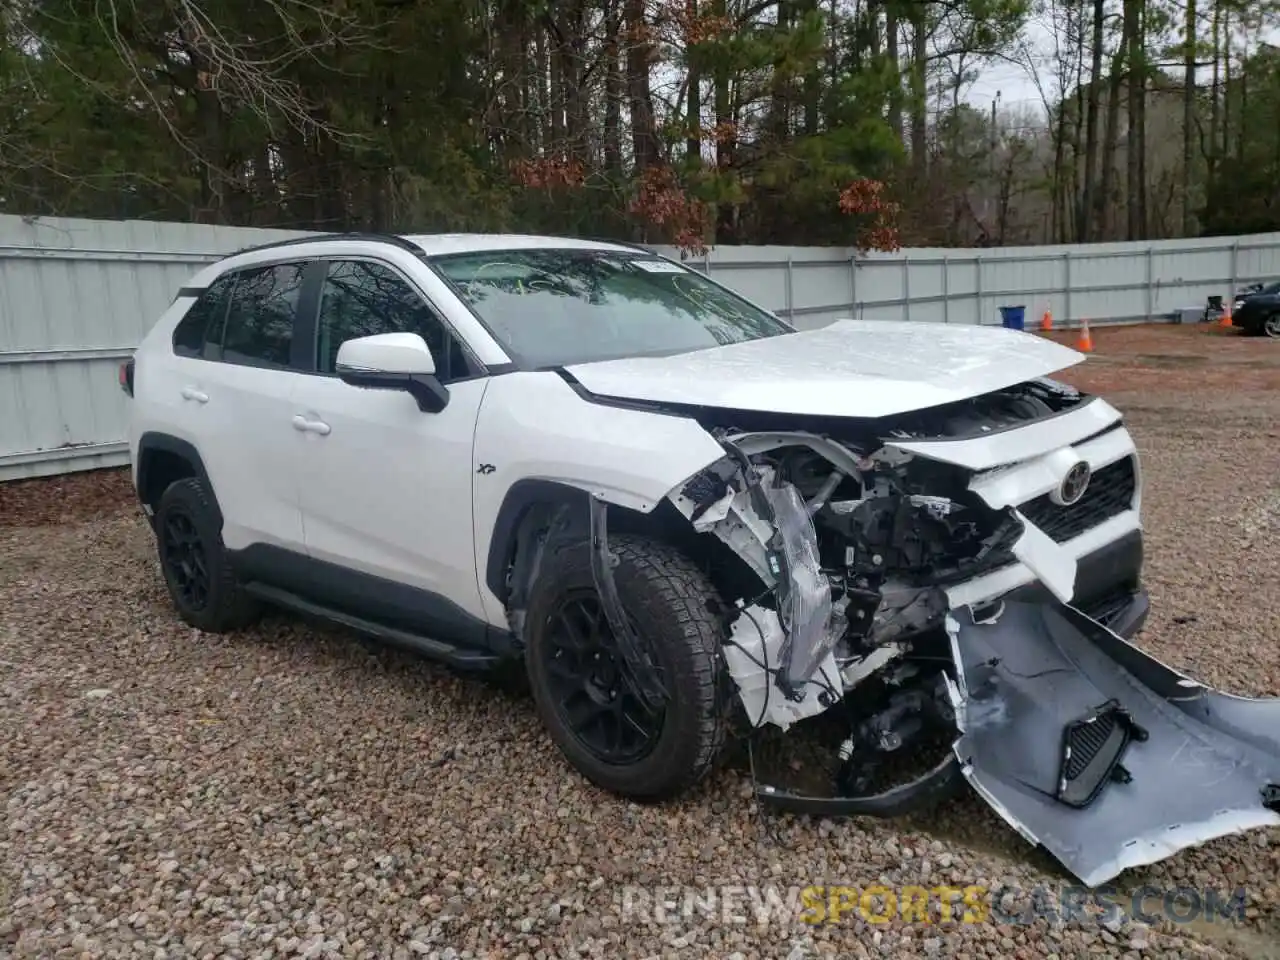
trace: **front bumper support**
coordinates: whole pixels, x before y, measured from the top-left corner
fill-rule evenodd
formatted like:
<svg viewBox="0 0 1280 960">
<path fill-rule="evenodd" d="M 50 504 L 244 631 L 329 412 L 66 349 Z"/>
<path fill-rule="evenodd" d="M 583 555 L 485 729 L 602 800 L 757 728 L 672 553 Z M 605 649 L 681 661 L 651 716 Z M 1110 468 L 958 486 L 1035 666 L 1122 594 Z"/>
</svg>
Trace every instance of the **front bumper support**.
<svg viewBox="0 0 1280 960">
<path fill-rule="evenodd" d="M 821 796 L 789 790 L 776 785 L 758 784 L 756 790 L 759 800 L 777 810 L 798 814 L 829 817 L 854 816 L 895 817 L 926 809 L 956 794 L 964 785 L 961 764 L 955 753 L 948 753 L 939 763 L 916 779 L 880 793 L 856 796 Z M 1142 627 L 1150 609 L 1149 597 L 1144 589 L 1135 592 L 1121 591 L 1101 594 L 1090 609 L 1124 636 L 1132 636 Z M 1031 596 L 1049 597 L 1044 588 L 1034 585 L 1027 588 Z M 1141 541 L 1137 540 L 1138 564 L 1141 560 Z M 1124 551 L 1126 559 L 1132 559 L 1132 549 Z"/>
<path fill-rule="evenodd" d="M 935 803 L 967 781 L 1027 841 L 1044 847 L 1087 886 L 1105 883 L 1124 870 L 1156 862 L 1183 849 L 1236 833 L 1280 823 L 1280 699 L 1248 699 L 1213 690 L 1175 671 L 1134 646 L 1118 631 L 1069 605 L 1041 598 L 1037 603 L 1007 599 L 981 620 L 968 608 L 952 611 L 947 622 L 956 680 L 948 685 L 959 735 L 947 757 L 920 778 L 880 794 L 864 796 L 808 796 L 765 785 L 757 788 L 759 800 L 777 809 L 819 816 L 899 816 Z M 1146 594 L 1140 590 L 1109 610 L 1108 622 L 1135 630 L 1149 610 Z"/>
</svg>

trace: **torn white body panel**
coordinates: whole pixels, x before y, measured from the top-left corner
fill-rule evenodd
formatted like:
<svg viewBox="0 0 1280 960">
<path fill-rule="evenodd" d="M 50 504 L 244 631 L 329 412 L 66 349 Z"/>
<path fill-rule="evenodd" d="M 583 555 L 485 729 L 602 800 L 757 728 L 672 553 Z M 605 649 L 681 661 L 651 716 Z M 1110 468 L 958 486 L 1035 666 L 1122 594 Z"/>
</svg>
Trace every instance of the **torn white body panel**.
<svg viewBox="0 0 1280 960">
<path fill-rule="evenodd" d="M 1117 427 L 1091 439 L 1069 446 L 1060 447 L 1038 456 L 1030 457 L 1015 464 L 976 474 L 968 486 L 990 506 L 997 509 L 1022 503 L 1060 489 L 1069 471 L 1079 462 L 1086 462 L 1093 474 L 1127 457 L 1134 457 L 1136 467 L 1136 448 L 1131 436 L 1125 428 Z M 1135 497 L 1140 484 L 1135 486 Z"/>
<path fill-rule="evenodd" d="M 863 606 L 838 607 L 846 622 L 837 624 L 828 609 L 818 619 L 828 622 L 825 646 L 813 648 L 815 629 L 803 640 L 814 664 L 836 646 L 839 686 L 846 693 L 900 657 L 908 647 L 897 640 L 940 625 L 947 608 L 984 605 L 1037 581 L 1059 602 L 1073 602 L 1081 560 L 1139 530 L 1136 449 L 1113 407 L 1096 400 L 1070 412 L 970 439 L 918 443 L 892 440 L 869 450 L 857 450 L 833 438 L 804 431 L 743 431 L 726 434 L 725 445 L 751 460 L 758 480 L 774 499 L 784 490 L 791 513 L 797 513 L 796 487 L 784 480 L 796 456 L 809 458 L 806 510 L 825 532 L 827 568 L 818 570 L 812 550 L 795 585 L 815 596 L 837 584 L 863 598 Z M 749 486 L 737 482 L 712 502 L 697 503 L 680 491 L 669 498 L 698 532 L 715 536 L 740 557 L 768 589 L 779 582 L 770 551 L 778 529 Z M 1072 508 L 1058 497 L 1069 474 L 1083 462 L 1092 470 L 1104 469 L 1131 457 L 1135 487 L 1127 504 L 1108 494 L 1118 511 L 1064 539 L 1062 514 L 1049 514 L 1053 537 L 1033 519 L 1046 516 L 1043 502 L 1030 517 L 1019 508 L 1049 499 L 1062 511 Z M 928 588 L 928 550 L 951 564 L 976 553 L 987 535 L 971 536 L 967 547 L 950 536 L 950 531 L 974 522 L 996 531 L 1003 518 L 1015 517 L 1022 529 L 1012 531 L 994 564 L 975 563 L 972 577 L 948 580 L 941 588 Z M 917 460 L 963 465 L 948 493 L 969 490 L 965 503 L 909 483 Z M 890 528 L 927 545 L 913 548 L 883 539 L 869 544 L 856 538 Z M 894 563 L 914 555 L 917 566 L 905 577 L 899 576 Z M 762 708 L 754 691 L 741 690 L 749 714 Z M 854 622 L 856 639 L 841 642 L 848 622 Z M 802 683 L 808 674 L 793 672 Z M 786 633 L 787 615 L 779 627 Z"/>
<path fill-rule="evenodd" d="M 980 606 L 1038 580 L 1041 574 L 1021 558 L 1018 562 L 947 588 L 946 592 L 950 607 Z M 1130 534 L 1141 531 L 1142 527 L 1138 510 L 1126 510 L 1074 538 L 1056 546 L 1060 549 L 1060 554 L 1078 566 L 1078 561 Z M 1055 565 L 1038 563 L 1033 556 L 1032 563 L 1053 570 Z M 1064 599 L 1075 599 L 1072 594 Z"/>
<path fill-rule="evenodd" d="M 864 456 L 827 437 L 801 431 L 740 433 L 731 439 L 748 456 L 790 447 L 807 447 L 848 476 L 857 477 L 876 463 L 904 463 L 916 455 L 973 470 L 968 488 L 993 510 L 1017 508 L 1041 498 L 1055 499 L 1071 469 L 1083 461 L 1094 475 L 1127 459 L 1132 463 L 1133 479 L 1130 501 L 1064 541 L 1049 538 L 1024 515 L 1029 530 L 1014 551 L 1017 563 L 978 572 L 972 579 L 947 586 L 947 597 L 952 606 L 985 603 L 1041 579 L 1053 595 L 1066 602 L 1073 599 L 1077 563 L 1084 557 L 1141 530 L 1141 469 L 1132 435 L 1119 423 L 1120 413 L 1104 401 L 1095 398 L 1081 407 L 1056 417 L 970 439 L 916 442 L 889 439 L 882 448 Z M 735 533 L 726 528 L 716 531 L 759 572 L 763 566 L 763 553 L 757 546 L 760 530 L 748 536 L 742 526 L 751 525 L 747 497 L 729 495 L 698 520 L 698 530 L 711 530 L 732 503 L 739 527 Z M 689 517 L 693 506 L 675 499 L 677 506 Z"/>
<path fill-rule="evenodd" d="M 968 439 L 918 440 L 887 439 L 887 445 L 921 456 L 978 471 L 1015 463 L 1021 463 L 1077 443 L 1098 434 L 1121 420 L 1121 414 L 1113 406 L 1098 398 L 1094 398 L 1068 412 L 1021 427 L 990 432 Z"/>
<path fill-rule="evenodd" d="M 819 564 L 816 535 L 806 505 L 793 484 L 775 484 L 772 470 L 763 466 L 757 473 L 758 486 L 725 494 L 692 523 L 697 532 L 714 534 L 744 560 L 764 585 L 772 588 L 780 614 L 772 615 L 783 640 L 777 651 L 767 649 L 769 669 L 778 672 L 790 689 L 809 680 L 827 659 L 834 644 L 831 587 Z M 687 500 L 676 504 L 686 511 L 691 507 Z M 832 663 L 831 680 L 839 682 Z"/>
<path fill-rule="evenodd" d="M 768 565 L 765 546 L 774 534 L 774 530 L 752 506 L 749 491 L 731 491 L 709 507 L 692 525 L 698 533 L 710 533 L 719 538 L 743 559 L 764 584 L 771 585 L 776 577 Z M 672 501 L 686 516 L 690 515 L 693 504 L 685 498 L 679 497 Z"/>
<path fill-rule="evenodd" d="M 1076 559 L 1023 516 L 1018 514 L 1024 525 L 1024 533 L 1013 548 L 1013 553 L 1053 595 L 1063 602 L 1069 602 L 1073 597 L 1077 566 Z"/>
<path fill-rule="evenodd" d="M 747 717 L 754 726 L 772 724 L 785 730 L 797 722 L 823 712 L 840 699 L 842 692 L 839 670 L 834 657 L 828 652 L 815 671 L 815 682 L 803 685 L 798 691 L 798 699 L 788 698 L 776 685 L 775 678 L 779 670 L 786 635 L 775 611 L 759 606 L 752 606 L 741 611 L 731 626 L 731 642 L 724 647 L 724 656 L 730 675 L 737 686 Z"/>
</svg>

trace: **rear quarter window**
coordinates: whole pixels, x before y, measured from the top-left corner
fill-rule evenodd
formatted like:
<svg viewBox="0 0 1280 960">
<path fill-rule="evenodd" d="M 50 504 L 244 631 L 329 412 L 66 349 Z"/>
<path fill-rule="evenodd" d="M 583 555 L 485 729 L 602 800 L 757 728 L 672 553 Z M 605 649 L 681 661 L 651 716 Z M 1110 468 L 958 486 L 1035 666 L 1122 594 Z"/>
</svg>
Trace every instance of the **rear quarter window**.
<svg viewBox="0 0 1280 960">
<path fill-rule="evenodd" d="M 190 307 L 175 328 L 172 342 L 174 353 L 180 356 L 196 358 L 210 358 L 206 350 L 206 342 L 217 342 L 217 332 L 226 313 L 234 283 L 234 276 L 222 276 L 213 281 Z"/>
</svg>

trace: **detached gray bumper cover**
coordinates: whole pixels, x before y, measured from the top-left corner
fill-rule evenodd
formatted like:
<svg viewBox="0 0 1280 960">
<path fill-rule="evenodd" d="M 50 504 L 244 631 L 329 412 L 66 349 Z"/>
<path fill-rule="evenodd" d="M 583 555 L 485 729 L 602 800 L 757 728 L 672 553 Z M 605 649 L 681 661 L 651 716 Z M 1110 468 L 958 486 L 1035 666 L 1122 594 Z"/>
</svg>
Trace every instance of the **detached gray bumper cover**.
<svg viewBox="0 0 1280 960">
<path fill-rule="evenodd" d="M 1250 700 L 1214 691 L 1173 671 L 1085 615 L 1062 603 L 1008 603 L 992 621 L 975 622 L 969 609 L 952 611 L 949 628 L 959 681 L 953 693 L 961 735 L 954 748 L 965 776 L 989 804 L 1029 841 L 1043 845 L 1086 885 L 1097 886 L 1129 868 L 1156 862 L 1182 849 L 1237 832 L 1280 823 L 1280 699 Z"/>
</svg>

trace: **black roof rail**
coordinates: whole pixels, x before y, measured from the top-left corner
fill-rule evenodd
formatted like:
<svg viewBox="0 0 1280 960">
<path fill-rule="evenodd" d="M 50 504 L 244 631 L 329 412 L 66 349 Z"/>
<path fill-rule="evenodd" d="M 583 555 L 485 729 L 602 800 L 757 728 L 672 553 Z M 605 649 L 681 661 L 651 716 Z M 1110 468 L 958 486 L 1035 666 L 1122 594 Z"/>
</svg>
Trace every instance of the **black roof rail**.
<svg viewBox="0 0 1280 960">
<path fill-rule="evenodd" d="M 223 259 L 242 254 L 317 242 L 348 241 L 363 241 L 384 243 L 396 246 L 418 256 L 423 254 L 422 248 L 400 235 L 368 232 L 346 232 L 321 234 L 293 238 L 245 247 L 224 255 Z"/>
<path fill-rule="evenodd" d="M 608 243 L 629 248 L 647 253 L 651 255 L 663 257 L 667 259 L 674 259 L 664 254 L 659 252 L 646 245 L 627 241 L 608 238 L 587 237 L 589 238 L 583 238 L 593 242 Z M 687 253 L 681 250 L 678 256 L 680 263 L 692 259 Z M 660 246 L 658 243 L 651 246 Z"/>
<path fill-rule="evenodd" d="M 651 254 L 655 253 L 650 248 L 641 244 L 628 241 L 611 238 L 601 237 L 583 237 L 582 239 L 590 242 L 605 243 L 624 247 Z"/>
</svg>

